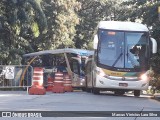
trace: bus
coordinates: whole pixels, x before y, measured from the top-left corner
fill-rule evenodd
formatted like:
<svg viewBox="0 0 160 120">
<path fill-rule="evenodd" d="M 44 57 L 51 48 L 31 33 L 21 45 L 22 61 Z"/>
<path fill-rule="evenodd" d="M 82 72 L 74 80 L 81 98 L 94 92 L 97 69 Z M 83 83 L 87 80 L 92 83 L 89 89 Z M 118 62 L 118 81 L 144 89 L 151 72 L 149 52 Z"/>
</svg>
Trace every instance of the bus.
<svg viewBox="0 0 160 120">
<path fill-rule="evenodd" d="M 93 92 L 94 94 L 98 94 L 102 91 L 112 91 L 118 95 L 122 95 L 126 92 L 133 90 L 134 96 L 140 96 L 141 90 L 145 90 L 148 88 L 150 77 L 149 78 L 150 62 L 151 55 L 157 52 L 157 44 L 155 39 L 151 38 L 149 32 L 148 28 L 144 25 L 139 23 L 130 22 L 112 21 L 100 21 L 98 25 L 98 29 L 97 33 L 94 38 L 94 51 L 95 49 L 94 55 L 89 58 L 86 62 L 86 89 Z"/>
<path fill-rule="evenodd" d="M 44 68 L 44 80 L 43 82 L 44 86 L 47 86 L 47 77 L 49 73 L 53 78 L 55 72 L 59 71 L 62 72 L 66 72 L 71 76 L 72 84 L 73 87 L 85 89 L 85 81 L 84 68 L 85 62 L 88 57 L 89 56 L 93 54 L 93 51 L 81 49 L 67 48 L 63 48 L 65 49 L 46 50 L 32 53 L 24 54 L 23 57 L 22 64 L 25 65 L 32 66 L 33 68 L 36 67 L 40 67 Z M 30 83 L 31 85 L 31 81 L 27 81 Z M 20 80 L 23 81 L 23 80 L 24 79 Z M 24 78 L 23 76 L 22 78 Z"/>
</svg>

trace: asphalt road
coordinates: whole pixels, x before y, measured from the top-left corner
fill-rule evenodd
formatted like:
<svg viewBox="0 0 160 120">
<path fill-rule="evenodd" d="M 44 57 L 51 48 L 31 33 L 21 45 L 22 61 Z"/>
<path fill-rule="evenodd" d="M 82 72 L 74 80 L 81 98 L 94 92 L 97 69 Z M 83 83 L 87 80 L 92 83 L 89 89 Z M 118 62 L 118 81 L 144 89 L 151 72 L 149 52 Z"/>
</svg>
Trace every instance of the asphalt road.
<svg viewBox="0 0 160 120">
<path fill-rule="evenodd" d="M 117 96 L 112 93 L 106 93 L 104 92 L 99 95 L 94 95 L 90 93 L 82 92 L 75 92 L 58 94 L 54 93 L 48 93 L 45 95 L 29 95 L 24 91 L 0 91 L 0 111 L 73 111 L 82 112 L 82 116 L 86 115 L 85 114 L 84 110 L 85 111 L 108 111 L 110 115 L 110 111 L 116 112 L 117 111 L 122 111 L 123 113 L 128 112 L 135 111 L 139 113 L 142 111 L 160 111 L 160 102 L 155 100 L 151 99 L 151 96 L 147 95 L 142 95 L 139 97 L 135 97 L 131 94 L 127 94 L 123 96 Z M 59 120 L 152 120 L 160 120 L 160 117 L 140 117 L 136 116 L 132 117 L 104 117 L 102 112 L 102 116 L 92 116 L 93 115 L 100 114 L 95 112 L 91 114 L 91 116 L 84 117 L 75 117 L 77 113 L 72 113 L 74 117 L 65 117 L 65 114 L 62 114 L 63 117 L 58 117 L 62 115 L 55 116 L 54 119 Z M 33 118 L 36 120 L 41 119 L 39 120 L 47 119 L 45 118 Z M 2 119 L 7 120 L 7 118 L 0 118 L 0 120 Z M 49 119 L 53 119 L 54 118 L 49 117 L 46 118 Z M 16 120 L 22 118 L 13 118 Z M 23 118 L 23 120 L 28 119 L 30 118 Z"/>
</svg>

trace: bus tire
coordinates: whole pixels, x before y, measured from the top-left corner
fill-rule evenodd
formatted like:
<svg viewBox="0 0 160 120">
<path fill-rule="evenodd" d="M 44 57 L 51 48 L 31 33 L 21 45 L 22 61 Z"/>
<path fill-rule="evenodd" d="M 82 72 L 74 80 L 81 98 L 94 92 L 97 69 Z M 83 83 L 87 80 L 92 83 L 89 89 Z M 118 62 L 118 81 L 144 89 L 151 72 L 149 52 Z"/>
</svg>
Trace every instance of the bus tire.
<svg viewBox="0 0 160 120">
<path fill-rule="evenodd" d="M 92 88 L 94 89 L 92 90 L 93 94 L 97 95 L 100 94 L 100 90 L 96 88 Z"/>
<path fill-rule="evenodd" d="M 140 90 L 134 90 L 134 95 L 135 97 L 139 97 L 140 95 Z"/>
</svg>

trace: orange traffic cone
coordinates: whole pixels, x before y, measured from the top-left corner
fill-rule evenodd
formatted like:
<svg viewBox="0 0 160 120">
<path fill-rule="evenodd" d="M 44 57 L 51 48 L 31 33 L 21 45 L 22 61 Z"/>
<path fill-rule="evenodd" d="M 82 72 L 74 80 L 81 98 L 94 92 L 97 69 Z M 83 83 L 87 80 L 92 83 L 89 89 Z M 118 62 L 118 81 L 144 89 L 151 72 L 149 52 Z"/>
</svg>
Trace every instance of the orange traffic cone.
<svg viewBox="0 0 160 120">
<path fill-rule="evenodd" d="M 54 74 L 56 75 L 55 76 L 53 84 L 54 85 L 52 91 L 54 93 L 64 93 L 65 91 L 64 92 L 63 79 L 63 73 L 62 72 L 58 72 Z"/>
<path fill-rule="evenodd" d="M 65 74 L 64 77 L 64 88 L 65 92 L 73 92 L 73 90 L 71 78 L 68 74 Z"/>
<path fill-rule="evenodd" d="M 50 77 L 48 77 L 48 83 L 46 91 L 52 91 L 53 87 L 53 83 L 54 79 Z"/>
<path fill-rule="evenodd" d="M 42 95 L 46 94 L 46 91 L 44 87 L 43 86 L 43 68 L 35 67 L 34 70 L 32 81 L 32 85 L 30 89 L 29 90 L 29 94 L 32 95 Z"/>
</svg>

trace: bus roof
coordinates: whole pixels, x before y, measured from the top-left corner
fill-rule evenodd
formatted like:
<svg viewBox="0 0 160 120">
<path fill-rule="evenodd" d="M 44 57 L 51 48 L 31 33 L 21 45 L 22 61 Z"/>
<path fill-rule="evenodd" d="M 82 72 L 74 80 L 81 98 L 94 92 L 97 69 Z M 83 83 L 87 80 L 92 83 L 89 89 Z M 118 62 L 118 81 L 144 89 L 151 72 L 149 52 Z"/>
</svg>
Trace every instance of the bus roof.
<svg viewBox="0 0 160 120">
<path fill-rule="evenodd" d="M 50 50 L 46 50 L 32 53 L 24 54 L 23 57 L 29 57 L 42 55 L 53 54 L 69 53 L 72 53 L 77 54 L 83 56 L 88 56 L 93 55 L 94 52 L 90 50 L 79 49 L 69 48 L 63 48 L 65 49 L 60 49 Z"/>
<path fill-rule="evenodd" d="M 149 31 L 147 27 L 144 25 L 139 23 L 129 22 L 115 21 L 100 21 L 99 26 L 98 24 L 98 28 L 104 29 L 115 30 L 130 31 L 135 31 L 148 32 Z"/>
</svg>

